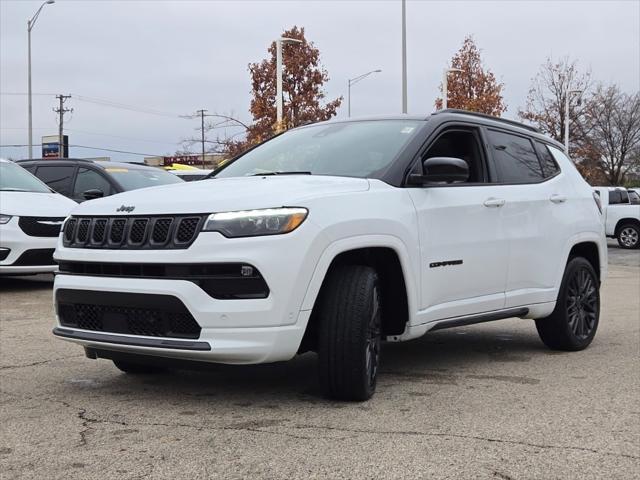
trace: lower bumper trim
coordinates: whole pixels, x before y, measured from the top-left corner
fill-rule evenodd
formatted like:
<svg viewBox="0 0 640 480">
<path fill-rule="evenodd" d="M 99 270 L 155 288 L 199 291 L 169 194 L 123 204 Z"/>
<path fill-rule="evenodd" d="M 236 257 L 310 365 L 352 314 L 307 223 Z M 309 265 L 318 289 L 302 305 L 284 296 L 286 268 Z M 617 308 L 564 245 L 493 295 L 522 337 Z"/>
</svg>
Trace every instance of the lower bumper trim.
<svg viewBox="0 0 640 480">
<path fill-rule="evenodd" d="M 71 339 L 130 346 L 145 347 L 194 351 L 210 351 L 212 346 L 207 342 L 188 341 L 180 340 L 155 339 L 127 336 L 115 335 L 82 331 L 65 328 L 55 327 L 52 332 L 56 336 Z"/>
</svg>

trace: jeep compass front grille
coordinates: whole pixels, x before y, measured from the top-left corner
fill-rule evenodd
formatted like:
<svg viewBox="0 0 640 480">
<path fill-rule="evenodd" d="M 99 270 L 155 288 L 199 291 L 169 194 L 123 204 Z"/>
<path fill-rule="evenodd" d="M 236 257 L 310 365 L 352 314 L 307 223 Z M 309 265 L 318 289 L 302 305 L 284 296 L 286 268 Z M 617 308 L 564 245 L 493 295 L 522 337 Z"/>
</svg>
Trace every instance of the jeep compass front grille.
<svg viewBox="0 0 640 480">
<path fill-rule="evenodd" d="M 63 239 L 64 246 L 74 248 L 121 249 L 143 249 L 186 248 L 193 243 L 202 227 L 205 215 L 175 215 L 177 216 L 147 217 L 74 217 L 65 223 Z"/>
</svg>

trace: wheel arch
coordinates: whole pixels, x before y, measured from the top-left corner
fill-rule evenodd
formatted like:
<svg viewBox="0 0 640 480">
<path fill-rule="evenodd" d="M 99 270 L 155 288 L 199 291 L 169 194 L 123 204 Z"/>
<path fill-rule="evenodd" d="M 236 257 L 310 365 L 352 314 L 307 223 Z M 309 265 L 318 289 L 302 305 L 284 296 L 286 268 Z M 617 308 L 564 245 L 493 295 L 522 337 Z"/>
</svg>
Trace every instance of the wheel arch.
<svg viewBox="0 0 640 480">
<path fill-rule="evenodd" d="M 558 268 L 555 287 L 557 293 L 559 290 L 566 266 L 569 260 L 573 256 L 580 256 L 586 258 L 593 266 L 600 282 L 604 280 L 608 270 L 607 266 L 608 259 L 606 239 L 602 232 L 583 232 L 573 236 L 567 241 L 563 257 L 564 261 Z"/>
<path fill-rule="evenodd" d="M 630 217 L 626 217 L 617 221 L 617 222 L 614 229 L 614 235 L 617 237 L 622 226 L 628 224 L 632 224 L 640 228 L 640 220 L 636 218 Z"/>
<path fill-rule="evenodd" d="M 411 312 L 415 311 L 416 301 L 415 273 L 410 267 L 409 258 L 403 243 L 397 237 L 383 238 L 369 238 L 365 241 L 358 241 L 353 237 L 331 245 L 323 254 L 316 268 L 303 302 L 303 309 L 312 311 L 299 351 L 314 350 L 317 328 L 317 306 L 326 280 L 333 269 L 343 265 L 365 265 L 373 267 L 380 277 L 383 300 L 383 335 L 401 335 L 411 321 Z"/>
</svg>

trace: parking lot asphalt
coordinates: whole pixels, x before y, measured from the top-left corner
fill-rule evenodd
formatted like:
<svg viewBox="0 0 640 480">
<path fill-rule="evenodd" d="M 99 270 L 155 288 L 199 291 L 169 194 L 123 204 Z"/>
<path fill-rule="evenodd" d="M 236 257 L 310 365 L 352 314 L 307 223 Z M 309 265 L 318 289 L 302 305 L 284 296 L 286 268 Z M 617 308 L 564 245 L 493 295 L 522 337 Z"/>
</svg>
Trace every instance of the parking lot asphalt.
<svg viewBox="0 0 640 480">
<path fill-rule="evenodd" d="M 516 319 L 435 332 L 413 342 L 384 345 L 378 392 L 366 403 L 340 403 L 321 398 L 315 376 L 316 356 L 307 354 L 285 363 L 246 367 L 215 365 L 205 371 L 174 371 L 163 375 L 138 377 L 121 374 L 109 361 L 85 359 L 81 347 L 52 338 L 53 315 L 50 278 L 0 279 L 0 478 L 7 479 L 322 478 L 478 478 L 497 479 L 640 478 L 640 251 L 624 251 L 610 243 L 610 274 L 603 288 L 600 328 L 592 346 L 583 352 L 550 352 L 539 341 L 533 322 Z"/>
</svg>

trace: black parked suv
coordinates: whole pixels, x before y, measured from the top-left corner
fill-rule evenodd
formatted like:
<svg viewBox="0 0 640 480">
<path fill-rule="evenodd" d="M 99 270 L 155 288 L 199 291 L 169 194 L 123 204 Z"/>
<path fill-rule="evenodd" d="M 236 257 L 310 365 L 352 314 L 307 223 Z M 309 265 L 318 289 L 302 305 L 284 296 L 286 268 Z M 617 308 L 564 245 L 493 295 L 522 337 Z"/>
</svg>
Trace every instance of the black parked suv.
<svg viewBox="0 0 640 480">
<path fill-rule="evenodd" d="M 96 161 L 80 159 L 33 159 L 17 161 L 19 165 L 33 174 L 55 191 L 78 202 L 111 195 L 126 191 L 160 185 L 184 182 L 180 178 L 165 171 L 157 168 L 136 164 L 106 161 Z"/>
</svg>

